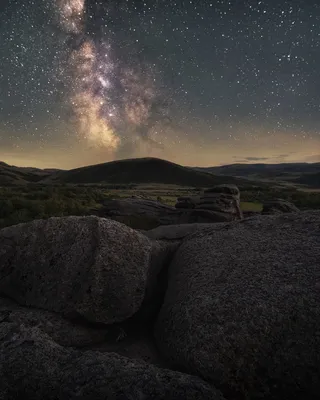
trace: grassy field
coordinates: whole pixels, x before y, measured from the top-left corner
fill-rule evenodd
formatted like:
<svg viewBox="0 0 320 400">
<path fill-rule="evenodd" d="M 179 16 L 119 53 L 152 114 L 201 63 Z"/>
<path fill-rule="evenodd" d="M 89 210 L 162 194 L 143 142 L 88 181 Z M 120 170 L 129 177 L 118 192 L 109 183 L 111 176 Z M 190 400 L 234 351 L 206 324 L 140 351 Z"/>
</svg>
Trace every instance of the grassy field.
<svg viewBox="0 0 320 400">
<path fill-rule="evenodd" d="M 176 203 L 177 196 L 196 195 L 201 193 L 202 188 L 182 187 L 174 185 L 153 185 L 149 184 L 139 185 L 57 185 L 30 184 L 10 187 L 0 187 L 0 227 L 3 227 L 40 218 L 47 218 L 53 216 L 82 215 L 90 215 L 94 210 L 100 208 L 104 200 L 136 196 L 159 201 L 172 206 Z M 243 211 L 249 211 L 260 212 L 264 201 L 277 198 L 281 198 L 291 201 L 300 209 L 320 209 L 320 191 L 303 191 L 292 188 L 269 187 L 269 189 L 249 186 L 240 188 L 241 192 L 241 207 Z M 137 221 L 122 221 L 133 227 L 137 227 Z M 152 227 L 154 221 L 148 221 L 148 226 Z"/>
<path fill-rule="evenodd" d="M 246 212 L 247 211 L 257 212 L 261 212 L 263 208 L 263 207 L 262 203 L 256 202 L 251 202 L 241 201 L 240 206 L 242 211 Z"/>
</svg>

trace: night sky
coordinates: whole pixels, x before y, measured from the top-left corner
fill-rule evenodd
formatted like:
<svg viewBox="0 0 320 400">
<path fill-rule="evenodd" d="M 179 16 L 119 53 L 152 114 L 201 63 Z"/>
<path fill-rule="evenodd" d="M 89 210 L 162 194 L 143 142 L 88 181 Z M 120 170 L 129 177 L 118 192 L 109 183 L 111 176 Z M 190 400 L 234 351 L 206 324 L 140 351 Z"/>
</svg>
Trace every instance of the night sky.
<svg viewBox="0 0 320 400">
<path fill-rule="evenodd" d="M 270 163 L 303 161 L 320 162 L 320 4 L 318 0 L 284 1 L 218 1 L 202 0 L 176 1 L 148 0 L 142 1 L 108 0 L 0 0 L 0 159 L 10 164 L 25 166 L 70 168 L 123 158 L 154 156 L 187 165 L 207 166 L 243 162 L 263 162 Z"/>
</svg>

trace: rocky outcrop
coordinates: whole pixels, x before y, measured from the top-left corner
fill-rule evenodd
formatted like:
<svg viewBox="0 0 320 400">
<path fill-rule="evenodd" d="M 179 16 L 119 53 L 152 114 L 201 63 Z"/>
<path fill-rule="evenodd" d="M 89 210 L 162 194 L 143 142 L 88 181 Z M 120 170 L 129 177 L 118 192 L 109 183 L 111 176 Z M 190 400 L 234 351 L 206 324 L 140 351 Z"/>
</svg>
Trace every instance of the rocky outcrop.
<svg viewBox="0 0 320 400">
<path fill-rule="evenodd" d="M 210 225 L 186 237 L 176 254 L 169 268 L 167 293 L 154 330 L 158 347 L 172 367 L 200 376 L 222 390 L 226 398 L 237 399 L 270 399 L 274 400 L 316 398 L 320 390 L 319 366 L 320 362 L 320 274 L 319 270 L 320 250 L 320 211 L 274 216 L 263 216 L 226 224 Z"/>
<path fill-rule="evenodd" d="M 0 398 L 4 400 L 30 399 L 37 400 L 54 400 L 91 399 L 99 400 L 108 399 L 149 399 L 166 400 L 175 399 L 198 400 L 222 400 L 221 394 L 211 386 L 199 378 L 173 371 L 158 368 L 149 364 L 123 357 L 113 353 L 104 353 L 92 351 L 82 352 L 61 347 L 36 328 L 27 328 L 11 323 L 1 323 L 0 328 Z"/>
<path fill-rule="evenodd" d="M 234 218 L 231 219 L 242 219 L 242 214 L 240 208 L 240 193 L 238 188 L 234 185 L 221 185 L 205 190 L 203 194 L 200 198 L 199 202 L 196 206 L 197 209 L 202 209 L 225 214 L 228 214 Z"/>
<path fill-rule="evenodd" d="M 0 293 L 16 301 L 20 304 L 56 312 L 68 318 L 80 316 L 89 321 L 110 324 L 123 321 L 129 318 L 139 310 L 145 297 L 145 293 L 149 284 L 150 272 L 157 274 L 162 265 L 163 258 L 168 256 L 161 244 L 152 242 L 145 236 L 124 225 L 111 220 L 94 217 L 68 217 L 66 218 L 51 218 L 47 221 L 39 220 L 6 228 L 0 231 Z"/>
<path fill-rule="evenodd" d="M 176 223 L 178 217 L 177 210 L 173 207 L 166 205 L 159 201 L 149 200 L 138 198 L 126 198 L 124 199 L 108 200 L 103 202 L 102 207 L 94 211 L 95 214 L 101 217 L 107 217 L 124 223 L 128 223 L 132 226 L 137 229 L 151 229 L 161 225 L 168 225 Z"/>
<path fill-rule="evenodd" d="M 223 211 L 221 206 L 211 210 L 199 208 L 196 201 L 187 207 L 180 207 L 176 208 L 168 206 L 156 201 L 150 200 L 133 199 L 112 200 L 105 202 L 103 207 L 97 212 L 101 216 L 106 217 L 126 222 L 126 218 L 134 218 L 138 219 L 135 223 L 137 229 L 151 229 L 158 226 L 197 223 L 204 223 L 227 222 L 236 219 L 234 213 Z M 144 225 L 151 226 L 150 228 L 144 228 Z"/>
<path fill-rule="evenodd" d="M 299 212 L 299 209 L 292 203 L 284 200 L 278 199 L 267 202 L 263 204 L 263 207 L 262 214 L 277 214 L 286 213 Z"/>
</svg>

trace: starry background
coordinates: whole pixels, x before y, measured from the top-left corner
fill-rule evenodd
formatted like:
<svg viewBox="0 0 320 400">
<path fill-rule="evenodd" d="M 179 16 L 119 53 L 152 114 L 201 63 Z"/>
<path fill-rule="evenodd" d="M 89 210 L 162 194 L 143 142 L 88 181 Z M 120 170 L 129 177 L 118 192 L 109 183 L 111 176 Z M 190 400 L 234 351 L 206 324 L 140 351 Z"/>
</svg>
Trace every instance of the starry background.
<svg viewBox="0 0 320 400">
<path fill-rule="evenodd" d="M 16 165 L 69 168 L 121 158 L 152 156 L 163 158 L 186 165 L 206 166 L 239 162 L 320 162 L 320 3 L 316 1 L 239 1 L 182 0 L 178 1 L 147 0 L 143 1 L 53 0 L 2 0 L 0 6 L 0 160 Z"/>
</svg>

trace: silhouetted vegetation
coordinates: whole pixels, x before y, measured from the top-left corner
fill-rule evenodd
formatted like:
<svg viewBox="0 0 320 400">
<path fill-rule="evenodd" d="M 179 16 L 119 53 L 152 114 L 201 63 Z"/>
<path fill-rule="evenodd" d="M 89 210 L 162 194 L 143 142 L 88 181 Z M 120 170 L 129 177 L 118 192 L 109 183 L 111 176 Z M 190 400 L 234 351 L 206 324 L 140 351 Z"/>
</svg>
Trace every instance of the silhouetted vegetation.
<svg viewBox="0 0 320 400">
<path fill-rule="evenodd" d="M 0 227 L 19 223 L 41 218 L 47 218 L 53 216 L 78 215 L 85 215 L 89 212 L 90 208 L 94 207 L 99 199 L 99 195 L 95 189 L 87 188 L 73 188 L 61 187 L 39 186 L 26 185 L 28 186 L 5 188 L 0 188 Z"/>
<path fill-rule="evenodd" d="M 273 186 L 260 188 L 261 187 L 240 187 L 241 191 L 241 200 L 244 202 L 263 203 L 263 202 L 275 199 L 281 199 L 289 201 L 296 205 L 299 209 L 303 210 L 310 209 L 320 209 L 320 191 L 306 191 L 298 190 L 293 187 L 284 188 L 286 187 L 274 187 Z"/>
</svg>

